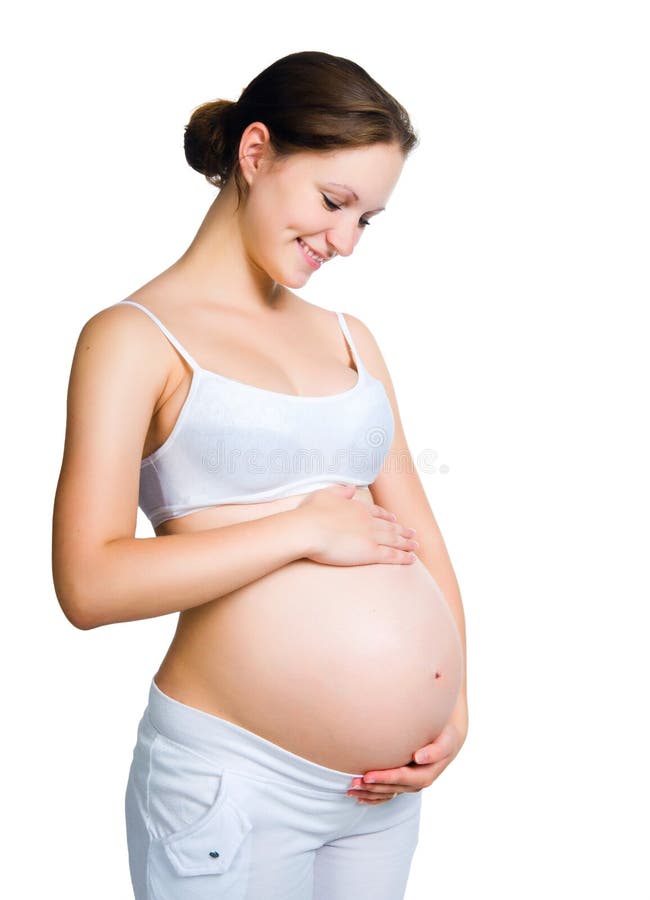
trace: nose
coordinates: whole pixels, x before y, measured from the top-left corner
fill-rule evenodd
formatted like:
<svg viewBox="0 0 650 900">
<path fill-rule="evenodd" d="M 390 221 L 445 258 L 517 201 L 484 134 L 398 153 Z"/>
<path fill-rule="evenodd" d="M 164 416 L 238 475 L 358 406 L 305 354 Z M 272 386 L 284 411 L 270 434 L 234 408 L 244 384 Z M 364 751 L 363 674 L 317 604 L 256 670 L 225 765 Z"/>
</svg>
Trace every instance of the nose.
<svg viewBox="0 0 650 900">
<path fill-rule="evenodd" d="M 361 231 L 356 221 L 342 221 L 332 228 L 327 233 L 327 240 L 334 248 L 339 256 L 349 256 L 353 251 L 357 243 L 361 236 Z"/>
</svg>

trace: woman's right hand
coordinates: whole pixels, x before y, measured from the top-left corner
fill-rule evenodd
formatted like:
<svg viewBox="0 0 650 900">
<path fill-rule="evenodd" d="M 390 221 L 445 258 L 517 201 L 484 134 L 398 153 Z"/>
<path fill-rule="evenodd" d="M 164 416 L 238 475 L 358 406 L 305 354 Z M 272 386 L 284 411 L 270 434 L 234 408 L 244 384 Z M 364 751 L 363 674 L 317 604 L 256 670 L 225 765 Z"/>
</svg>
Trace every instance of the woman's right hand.
<svg viewBox="0 0 650 900">
<path fill-rule="evenodd" d="M 356 489 L 355 485 L 335 484 L 326 488 L 315 490 L 302 499 L 296 509 L 300 511 L 305 526 L 311 536 L 310 549 L 304 556 L 314 561 L 331 565 L 359 565 L 381 563 L 412 564 L 417 558 L 412 551 L 419 545 L 413 538 L 415 531 L 397 522 L 394 514 L 374 503 L 352 502 Z"/>
</svg>

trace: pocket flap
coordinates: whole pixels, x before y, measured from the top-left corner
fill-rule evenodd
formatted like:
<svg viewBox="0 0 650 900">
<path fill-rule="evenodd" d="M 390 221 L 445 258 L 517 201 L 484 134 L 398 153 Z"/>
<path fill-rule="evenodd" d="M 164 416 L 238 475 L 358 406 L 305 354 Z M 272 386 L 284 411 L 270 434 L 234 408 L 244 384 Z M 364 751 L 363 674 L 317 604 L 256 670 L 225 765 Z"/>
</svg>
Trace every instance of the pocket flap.
<svg viewBox="0 0 650 900">
<path fill-rule="evenodd" d="M 218 795 L 214 804 L 199 821 L 161 841 L 162 847 L 177 873 L 183 876 L 215 874 L 221 874 L 228 870 L 245 838 L 252 828 L 252 824 L 244 812 L 238 808 L 228 795 L 228 790 L 230 785 L 229 772 L 224 770 Z"/>
</svg>

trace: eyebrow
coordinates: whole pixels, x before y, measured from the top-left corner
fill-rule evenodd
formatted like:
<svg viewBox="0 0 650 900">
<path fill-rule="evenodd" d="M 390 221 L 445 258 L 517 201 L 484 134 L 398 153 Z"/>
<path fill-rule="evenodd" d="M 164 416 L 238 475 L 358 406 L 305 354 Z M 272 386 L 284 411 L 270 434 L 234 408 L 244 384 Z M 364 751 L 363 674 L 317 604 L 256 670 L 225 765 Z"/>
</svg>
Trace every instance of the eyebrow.
<svg viewBox="0 0 650 900">
<path fill-rule="evenodd" d="M 333 182 L 327 182 L 326 185 L 342 188 L 348 191 L 355 199 L 358 203 L 359 198 L 355 191 L 350 187 L 344 184 Z M 386 207 L 382 207 L 372 212 L 384 211 Z"/>
</svg>

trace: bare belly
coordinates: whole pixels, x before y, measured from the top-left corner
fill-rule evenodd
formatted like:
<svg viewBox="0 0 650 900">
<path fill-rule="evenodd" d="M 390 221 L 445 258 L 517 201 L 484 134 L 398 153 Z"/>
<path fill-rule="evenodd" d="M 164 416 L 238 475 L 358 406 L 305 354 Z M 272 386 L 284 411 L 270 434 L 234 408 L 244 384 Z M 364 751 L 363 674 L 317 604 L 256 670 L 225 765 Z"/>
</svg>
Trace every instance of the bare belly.
<svg viewBox="0 0 650 900">
<path fill-rule="evenodd" d="M 301 558 L 223 597 L 181 613 L 175 637 L 155 679 L 161 690 L 176 699 L 229 720 L 297 754 L 329 768 L 358 773 L 408 764 L 415 750 L 436 738 L 449 719 L 460 691 L 462 672 L 462 647 L 455 621 L 435 580 L 420 560 L 410 565 L 381 564 L 357 566 L 329 566 Z M 302 495 L 270 503 L 220 507 L 162 524 L 159 534 L 215 527 L 276 512 L 297 505 Z M 361 488 L 354 499 L 372 503 L 370 492 Z"/>
</svg>

